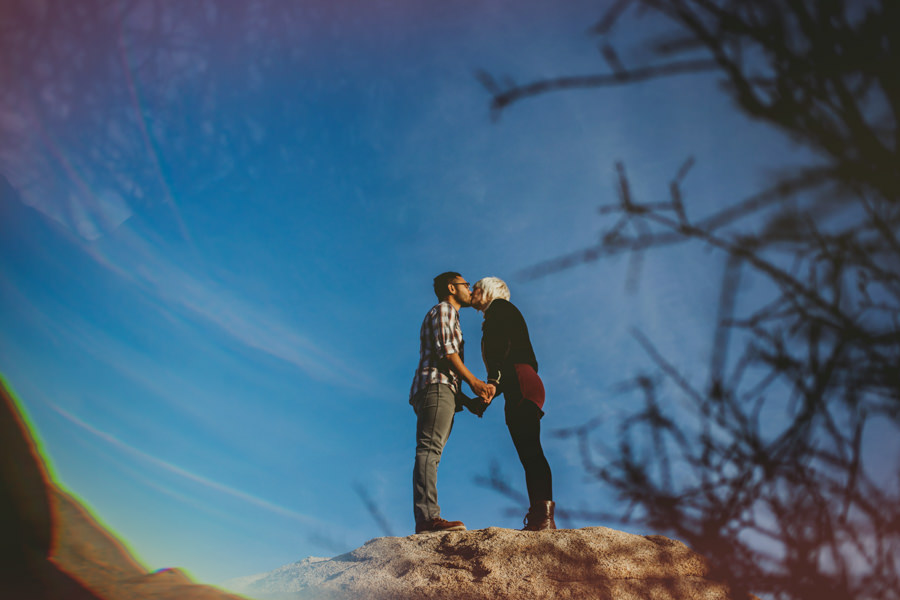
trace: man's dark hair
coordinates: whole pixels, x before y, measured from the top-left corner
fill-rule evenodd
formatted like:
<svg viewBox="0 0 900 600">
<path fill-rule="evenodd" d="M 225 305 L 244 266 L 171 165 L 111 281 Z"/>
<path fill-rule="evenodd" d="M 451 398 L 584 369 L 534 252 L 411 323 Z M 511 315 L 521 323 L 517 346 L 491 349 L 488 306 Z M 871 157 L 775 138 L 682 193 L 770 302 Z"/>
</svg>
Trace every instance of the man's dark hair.
<svg viewBox="0 0 900 600">
<path fill-rule="evenodd" d="M 442 301 L 447 298 L 450 294 L 448 287 L 449 284 L 459 277 L 461 277 L 461 274 L 456 272 L 445 272 L 435 277 L 433 283 L 434 291 L 439 301 Z"/>
</svg>

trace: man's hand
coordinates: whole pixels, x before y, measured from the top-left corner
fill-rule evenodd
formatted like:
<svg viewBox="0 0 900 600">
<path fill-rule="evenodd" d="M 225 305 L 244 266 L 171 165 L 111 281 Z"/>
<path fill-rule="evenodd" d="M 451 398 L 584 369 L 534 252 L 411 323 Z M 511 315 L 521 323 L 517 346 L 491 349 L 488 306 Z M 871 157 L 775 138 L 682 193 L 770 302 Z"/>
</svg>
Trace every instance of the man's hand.
<svg viewBox="0 0 900 600">
<path fill-rule="evenodd" d="M 486 404 L 490 404 L 493 398 L 496 394 L 496 386 L 493 384 L 487 384 L 487 386 L 489 393 L 484 399 Z"/>
<path fill-rule="evenodd" d="M 496 387 L 492 384 L 488 384 L 480 380 L 476 380 L 471 387 L 476 394 L 481 397 L 486 404 L 490 403 L 496 391 Z"/>
<path fill-rule="evenodd" d="M 447 354 L 445 359 L 451 366 L 469 385 L 475 394 L 483 399 L 486 405 L 490 403 L 493 397 L 496 393 L 496 385 L 486 383 L 475 377 L 465 366 L 457 353 Z"/>
</svg>

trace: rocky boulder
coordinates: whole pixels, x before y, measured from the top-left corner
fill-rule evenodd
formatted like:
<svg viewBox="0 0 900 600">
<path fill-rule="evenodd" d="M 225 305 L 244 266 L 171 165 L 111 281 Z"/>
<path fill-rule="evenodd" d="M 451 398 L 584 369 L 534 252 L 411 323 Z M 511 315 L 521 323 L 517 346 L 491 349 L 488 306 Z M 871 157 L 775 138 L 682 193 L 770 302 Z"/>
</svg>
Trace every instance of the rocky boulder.
<svg viewBox="0 0 900 600">
<path fill-rule="evenodd" d="M 268 573 L 225 582 L 224 587 L 259 600 L 418 599 L 514 599 L 717 600 L 736 600 L 725 585 L 710 579 L 706 561 L 682 543 L 662 536 L 640 536 L 602 527 L 591 527 L 582 529 L 530 532 L 496 528 L 462 532 L 436 533 L 374 539 L 354 551 L 329 559 L 309 558 Z"/>
</svg>

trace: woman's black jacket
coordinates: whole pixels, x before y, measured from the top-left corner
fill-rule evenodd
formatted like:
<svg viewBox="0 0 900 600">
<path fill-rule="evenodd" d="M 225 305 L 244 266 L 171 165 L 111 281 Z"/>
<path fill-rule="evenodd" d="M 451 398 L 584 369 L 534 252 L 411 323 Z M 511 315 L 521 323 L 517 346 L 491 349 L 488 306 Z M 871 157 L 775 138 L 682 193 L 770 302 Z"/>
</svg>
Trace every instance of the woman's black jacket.
<svg viewBox="0 0 900 600">
<path fill-rule="evenodd" d="M 519 387 L 514 364 L 529 364 L 537 373 L 538 365 L 530 340 L 526 323 L 519 310 L 508 300 L 494 299 L 486 311 L 482 328 L 482 355 L 487 372 L 487 382 L 498 384 L 498 394 L 502 391 L 518 391 Z"/>
</svg>

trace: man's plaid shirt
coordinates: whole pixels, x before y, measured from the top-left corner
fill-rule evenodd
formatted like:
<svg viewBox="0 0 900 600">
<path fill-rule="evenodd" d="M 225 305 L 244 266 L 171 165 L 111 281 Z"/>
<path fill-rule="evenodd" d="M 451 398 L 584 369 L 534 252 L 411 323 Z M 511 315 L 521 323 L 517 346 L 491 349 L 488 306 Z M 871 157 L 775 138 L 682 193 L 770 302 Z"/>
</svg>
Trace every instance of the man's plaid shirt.
<svg viewBox="0 0 900 600">
<path fill-rule="evenodd" d="M 446 363 L 439 362 L 448 355 L 457 353 L 462 360 L 464 343 L 457 310 L 448 302 L 444 301 L 436 305 L 427 313 L 420 330 L 420 361 L 413 380 L 410 392 L 410 404 L 418 391 L 432 383 L 448 384 L 455 393 L 459 391 L 459 375 Z"/>
</svg>

